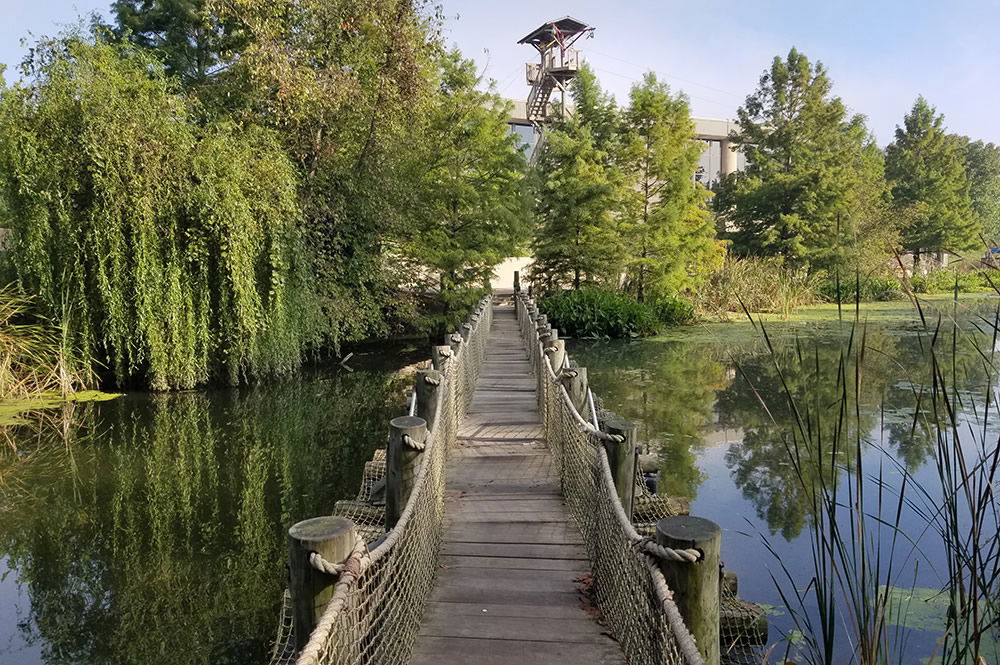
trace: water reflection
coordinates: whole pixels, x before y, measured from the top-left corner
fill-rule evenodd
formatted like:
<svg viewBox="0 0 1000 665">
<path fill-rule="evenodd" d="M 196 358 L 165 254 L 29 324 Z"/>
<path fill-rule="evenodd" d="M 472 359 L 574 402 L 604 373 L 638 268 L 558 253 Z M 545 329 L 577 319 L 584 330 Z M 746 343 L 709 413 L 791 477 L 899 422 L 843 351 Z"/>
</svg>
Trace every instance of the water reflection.
<svg viewBox="0 0 1000 665">
<path fill-rule="evenodd" d="M 126 397 L 116 401 L 75 407 L 72 426 L 62 432 L 41 422 L 17 431 L 17 448 L 0 451 L 0 551 L 12 571 L 0 590 L 17 609 L 18 624 L 0 628 L 7 650 L 0 652 L 0 663 L 94 664 L 179 663 L 244 664 L 266 661 L 284 581 L 284 529 L 296 520 L 329 512 L 335 500 L 355 493 L 363 465 L 383 437 L 387 420 L 398 412 L 404 397 L 388 371 L 375 370 L 304 378 L 252 390 Z"/>
<path fill-rule="evenodd" d="M 771 533 L 793 540 L 807 527 L 806 489 L 822 479 L 830 488 L 850 477 L 855 457 L 854 446 L 834 448 L 833 441 L 852 441 L 863 450 L 886 449 L 910 472 L 920 468 L 934 451 L 934 440 L 921 414 L 932 408 L 926 387 L 931 384 L 928 339 L 916 334 L 917 318 L 910 310 L 908 316 L 854 326 L 834 320 L 803 325 L 767 323 L 768 340 L 748 323 L 706 327 L 679 338 L 625 343 L 578 343 L 570 347 L 575 360 L 588 367 L 592 385 L 606 407 L 640 423 L 641 438 L 661 455 L 661 492 L 697 499 L 704 473 L 729 473 L 732 484 Z M 955 367 L 947 368 L 960 390 L 980 397 L 992 370 L 978 350 L 993 348 L 990 337 L 966 337 L 958 339 Z M 699 463 L 711 446 L 724 444 L 724 470 Z M 962 311 L 959 322 L 966 331 L 981 323 L 979 307 Z M 800 482 L 789 452 L 798 456 L 806 482 Z M 950 322 L 943 316 L 939 344 L 949 335 Z M 848 410 L 850 418 L 841 418 L 840 409 Z M 797 427 L 810 436 L 796 436 Z M 789 395 L 800 408 L 792 409 Z"/>
</svg>

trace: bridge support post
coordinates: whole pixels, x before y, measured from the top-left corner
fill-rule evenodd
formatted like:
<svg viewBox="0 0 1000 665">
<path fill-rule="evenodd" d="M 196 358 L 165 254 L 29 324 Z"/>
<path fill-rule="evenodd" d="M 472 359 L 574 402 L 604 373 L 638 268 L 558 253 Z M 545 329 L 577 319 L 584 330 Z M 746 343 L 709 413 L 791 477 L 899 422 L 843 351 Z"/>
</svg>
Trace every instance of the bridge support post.
<svg viewBox="0 0 1000 665">
<path fill-rule="evenodd" d="M 445 344 L 451 347 L 453 355 L 457 355 L 464 340 L 463 336 L 456 331 L 445 335 Z"/>
<path fill-rule="evenodd" d="M 339 576 L 331 575 L 316 569 L 310 562 L 310 556 L 314 551 L 330 563 L 342 563 L 349 558 L 356 544 L 357 536 L 354 524 L 346 518 L 333 516 L 323 516 L 302 521 L 292 526 L 288 532 L 289 562 L 289 587 L 293 609 L 293 620 L 295 640 L 297 651 L 304 648 L 331 598 L 334 586 Z"/>
<path fill-rule="evenodd" d="M 390 423 L 389 439 L 386 456 L 386 494 L 385 507 L 386 529 L 391 530 L 399 520 L 409 496 L 422 453 L 418 448 L 425 443 L 427 436 L 427 423 L 423 418 L 415 416 L 402 416 L 393 419 Z"/>
<path fill-rule="evenodd" d="M 432 346 L 431 353 L 431 363 L 432 369 L 439 372 L 443 372 L 446 364 L 452 354 L 452 347 L 449 345 L 439 345 L 437 346 Z"/>
<path fill-rule="evenodd" d="M 561 339 L 555 339 L 547 348 L 546 354 L 548 355 L 549 361 L 553 371 L 557 375 L 562 366 L 566 355 L 565 348 L 565 341 Z"/>
<path fill-rule="evenodd" d="M 618 496 L 629 520 L 632 519 L 633 512 L 636 480 L 637 438 L 637 424 L 620 419 L 614 419 L 607 422 L 606 428 L 608 434 L 622 438 L 622 441 L 605 441 L 604 445 L 608 455 L 612 475 Z"/>
<path fill-rule="evenodd" d="M 520 285 L 520 276 L 519 271 L 514 271 L 513 288 L 515 295 L 521 292 Z"/>
<path fill-rule="evenodd" d="M 582 414 L 586 413 L 586 407 L 589 384 L 587 376 L 587 371 L 586 367 L 572 366 L 563 371 L 560 378 L 568 393 L 570 400 L 577 412 Z"/>
<path fill-rule="evenodd" d="M 444 376 L 441 372 L 433 370 L 419 370 L 416 374 L 416 414 L 425 420 L 428 431 L 433 430 L 435 425 L 438 407 L 441 397 L 440 389 Z"/>
<path fill-rule="evenodd" d="M 696 641 L 698 649 L 707 665 L 720 665 L 720 588 L 721 584 L 720 563 L 721 527 L 708 519 L 688 516 L 676 516 L 662 519 L 656 525 L 656 543 L 675 549 L 696 549 L 702 553 L 701 559 L 694 563 L 684 562 L 661 561 L 660 565 L 668 585 L 673 592 L 675 602 L 686 625 Z"/>
</svg>

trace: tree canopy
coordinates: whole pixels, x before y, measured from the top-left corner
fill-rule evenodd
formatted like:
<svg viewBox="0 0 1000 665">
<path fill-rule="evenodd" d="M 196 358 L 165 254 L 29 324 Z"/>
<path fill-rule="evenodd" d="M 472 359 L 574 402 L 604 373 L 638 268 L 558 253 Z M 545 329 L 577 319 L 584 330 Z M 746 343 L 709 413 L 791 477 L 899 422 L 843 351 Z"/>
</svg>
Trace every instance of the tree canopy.
<svg viewBox="0 0 1000 665">
<path fill-rule="evenodd" d="M 640 302 L 695 288 L 722 262 L 722 249 L 715 237 L 714 221 L 706 206 L 708 192 L 692 178 L 705 145 L 697 141 L 686 98 L 672 95 L 666 85 L 650 73 L 631 89 L 629 106 L 625 111 L 625 143 L 621 152 L 621 163 L 628 182 L 622 219 L 627 251 L 624 269 L 627 288 Z"/>
<path fill-rule="evenodd" d="M 190 106 L 155 60 L 133 47 L 71 38 L 40 44 L 27 70 L 31 82 L 4 89 L 0 99 L 0 191 L 7 205 L 12 232 L 12 259 L 18 280 L 85 347 L 96 353 L 121 381 L 144 375 L 154 388 L 187 388 L 216 378 L 228 382 L 288 371 L 298 364 L 301 351 L 310 334 L 307 281 L 302 274 L 297 229 L 296 175 L 273 132 L 229 123 L 195 124 Z"/>
<path fill-rule="evenodd" d="M 902 246 L 918 255 L 923 251 L 943 251 L 963 252 L 973 248 L 978 241 L 978 230 L 969 194 L 969 186 L 960 145 L 945 132 L 942 116 L 922 97 L 918 97 L 911 110 L 904 118 L 903 126 L 897 126 L 894 141 L 886 148 L 886 175 L 891 187 L 894 208 L 907 216 L 909 220 L 902 230 Z"/>
<path fill-rule="evenodd" d="M 835 267 L 842 261 L 846 248 L 866 243 L 862 232 L 873 225 L 864 223 L 877 211 L 883 198 L 882 177 L 882 157 L 860 115 L 849 116 L 841 99 L 832 95 L 832 84 L 825 68 L 793 48 L 784 59 L 777 57 L 761 77 L 757 89 L 738 110 L 740 130 L 732 137 L 734 145 L 746 155 L 746 171 L 732 175 L 721 187 L 715 203 L 737 254 L 781 256 L 790 264 L 812 270 Z"/>
</svg>

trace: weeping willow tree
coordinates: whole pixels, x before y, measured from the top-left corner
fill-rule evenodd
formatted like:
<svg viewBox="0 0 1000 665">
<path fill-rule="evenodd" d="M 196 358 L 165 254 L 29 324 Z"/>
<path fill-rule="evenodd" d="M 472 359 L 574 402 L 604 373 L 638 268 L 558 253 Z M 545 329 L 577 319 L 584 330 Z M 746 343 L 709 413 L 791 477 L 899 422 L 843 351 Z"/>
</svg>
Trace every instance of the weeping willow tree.
<svg viewBox="0 0 1000 665">
<path fill-rule="evenodd" d="M 298 365 L 311 328 L 309 293 L 298 256 L 296 174 L 272 131 L 229 123 L 199 123 L 196 104 L 179 93 L 156 60 L 129 45 L 112 45 L 79 34 L 39 43 L 24 67 L 27 82 L 0 89 L 0 195 L 9 215 L 11 259 L 18 281 L 26 291 L 37 295 L 47 314 L 67 327 L 76 342 L 110 368 L 119 383 L 142 381 L 157 389 L 186 388 L 214 380 L 229 382 L 286 372 Z"/>
</svg>

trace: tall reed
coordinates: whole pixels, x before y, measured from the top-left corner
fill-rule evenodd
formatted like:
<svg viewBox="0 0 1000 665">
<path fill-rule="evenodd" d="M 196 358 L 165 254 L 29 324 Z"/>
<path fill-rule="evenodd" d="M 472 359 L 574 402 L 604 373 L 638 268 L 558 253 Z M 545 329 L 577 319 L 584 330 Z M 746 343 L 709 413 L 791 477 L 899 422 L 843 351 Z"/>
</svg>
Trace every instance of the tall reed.
<svg viewBox="0 0 1000 665">
<path fill-rule="evenodd" d="M 848 327 L 836 367 L 822 367 L 815 352 L 807 389 L 794 391 L 782 370 L 768 330 L 759 328 L 782 381 L 784 405 L 792 420 L 782 437 L 788 461 L 809 505 L 811 557 L 808 580 L 801 579 L 801 571 L 782 557 L 782 546 L 765 538 L 765 544 L 780 565 L 772 578 L 801 638 L 795 657 L 813 665 L 855 662 L 865 665 L 912 662 L 915 655 L 907 652 L 907 614 L 916 608 L 907 593 L 894 593 L 893 589 L 913 589 L 920 566 L 931 566 L 938 577 L 947 609 L 941 619 L 943 629 L 931 662 L 946 665 L 974 665 L 996 662 L 997 629 L 1000 625 L 1000 517 L 993 492 L 1000 481 L 1000 450 L 997 439 L 997 349 L 1000 344 L 1000 307 L 991 316 L 980 316 L 976 330 L 964 331 L 958 323 L 958 285 L 952 316 L 939 315 L 932 321 L 914 297 L 920 330 L 916 338 L 926 361 L 921 374 L 908 380 L 916 404 L 908 435 L 934 441 L 932 460 L 937 482 L 928 487 L 871 437 L 862 414 L 861 398 L 866 354 L 880 351 L 867 347 L 867 327 L 857 303 L 844 325 Z M 918 532 L 908 532 L 899 527 L 904 515 L 917 517 Z M 811 360 L 808 346 L 797 340 L 796 351 L 801 365 Z M 835 381 L 837 397 L 830 402 L 828 384 Z M 970 383 L 984 379 L 977 391 L 962 389 Z M 762 407 L 769 413 L 776 410 L 759 395 Z"/>
<path fill-rule="evenodd" d="M 0 402 L 34 397 L 47 393 L 56 393 L 65 398 L 84 388 L 95 380 L 89 363 L 79 358 L 66 332 L 67 326 L 53 324 L 37 316 L 32 310 L 32 299 L 13 286 L 0 287 Z"/>
</svg>

